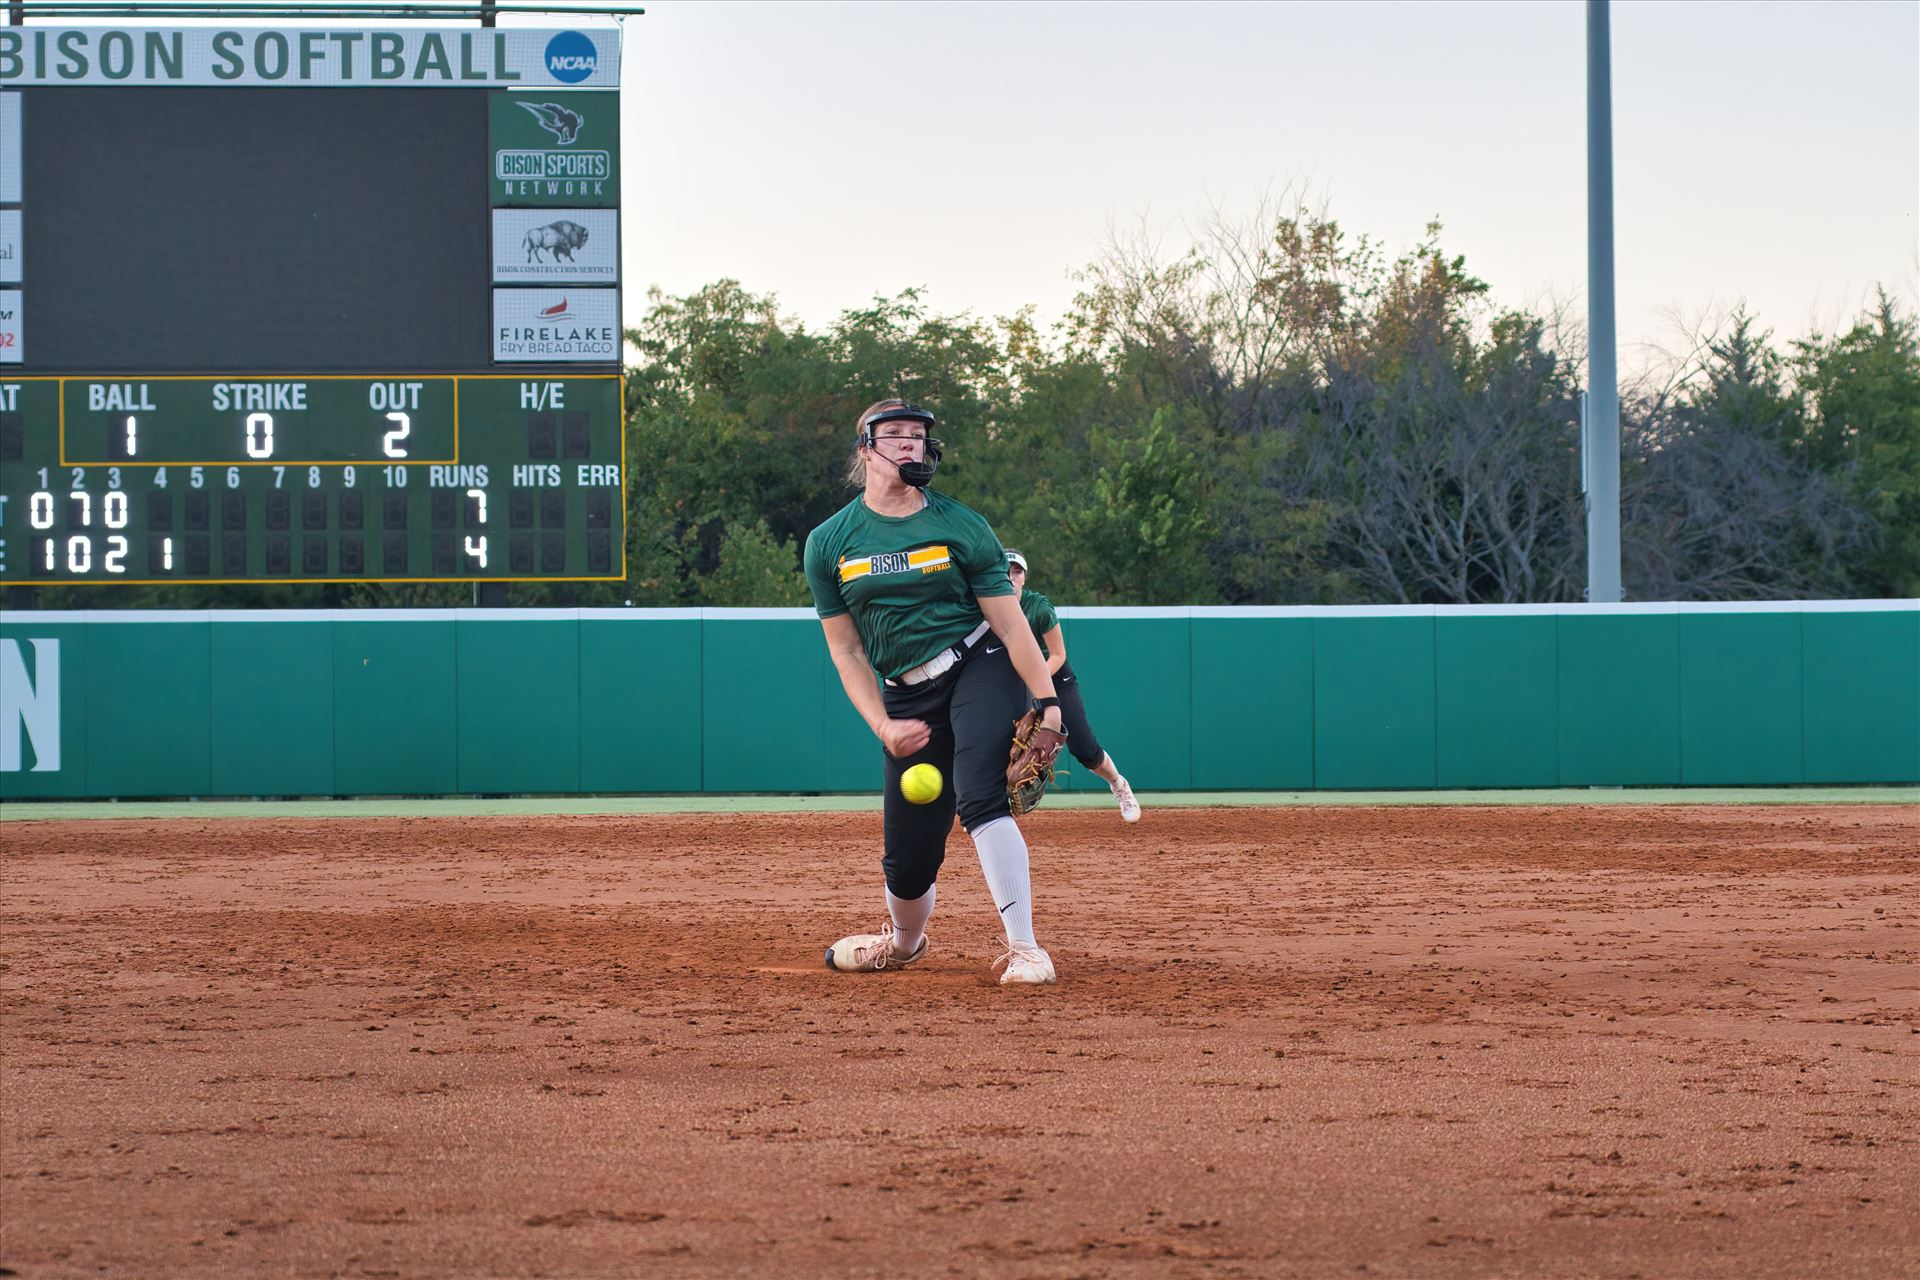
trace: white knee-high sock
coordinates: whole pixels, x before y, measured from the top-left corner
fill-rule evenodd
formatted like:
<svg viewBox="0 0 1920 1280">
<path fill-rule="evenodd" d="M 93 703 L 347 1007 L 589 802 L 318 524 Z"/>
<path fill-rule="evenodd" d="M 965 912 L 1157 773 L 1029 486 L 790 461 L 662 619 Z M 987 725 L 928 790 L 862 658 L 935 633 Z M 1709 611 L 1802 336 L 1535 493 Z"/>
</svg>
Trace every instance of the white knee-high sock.
<svg viewBox="0 0 1920 1280">
<path fill-rule="evenodd" d="M 1010 816 L 992 820 L 971 833 L 985 878 L 1010 944 L 1035 946 L 1028 846 L 1015 821 Z"/>
<path fill-rule="evenodd" d="M 903 956 L 910 955 L 919 945 L 934 909 L 937 893 L 937 884 L 929 887 L 926 893 L 919 898 L 910 900 L 896 897 L 890 890 L 885 893 L 889 914 L 894 926 L 894 952 Z"/>
</svg>

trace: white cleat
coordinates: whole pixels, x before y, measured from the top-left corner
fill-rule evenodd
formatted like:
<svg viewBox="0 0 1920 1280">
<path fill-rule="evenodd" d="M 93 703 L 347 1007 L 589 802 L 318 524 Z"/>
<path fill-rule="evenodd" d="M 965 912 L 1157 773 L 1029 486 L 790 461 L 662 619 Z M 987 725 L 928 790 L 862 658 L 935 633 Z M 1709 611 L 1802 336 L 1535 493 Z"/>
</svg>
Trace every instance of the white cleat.
<svg viewBox="0 0 1920 1280">
<path fill-rule="evenodd" d="M 998 969 L 1005 966 L 999 980 L 1001 985 L 1039 985 L 1052 984 L 1057 981 L 1054 965 L 1048 953 L 1039 946 L 1010 945 L 1009 951 L 996 959 L 991 967 Z"/>
<path fill-rule="evenodd" d="M 920 960 L 926 954 L 928 939 L 924 934 L 918 946 L 911 955 L 901 957 L 893 953 L 893 928 L 890 922 L 880 933 L 850 935 L 839 940 L 825 951 L 825 964 L 831 970 L 842 972 L 875 972 L 906 967 Z"/>
<path fill-rule="evenodd" d="M 1140 820 L 1142 813 L 1141 807 L 1126 779 L 1121 775 L 1111 786 L 1111 790 L 1119 806 L 1122 818 L 1125 822 L 1134 823 Z"/>
</svg>

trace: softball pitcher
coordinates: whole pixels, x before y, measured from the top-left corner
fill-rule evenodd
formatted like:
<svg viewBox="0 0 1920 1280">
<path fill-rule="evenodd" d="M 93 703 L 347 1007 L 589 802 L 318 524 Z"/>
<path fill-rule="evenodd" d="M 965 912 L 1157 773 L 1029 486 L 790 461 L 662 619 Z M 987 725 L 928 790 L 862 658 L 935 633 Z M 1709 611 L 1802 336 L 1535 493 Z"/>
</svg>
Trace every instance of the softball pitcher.
<svg viewBox="0 0 1920 1280">
<path fill-rule="evenodd" d="M 1108 783 L 1124 821 L 1132 823 L 1140 820 L 1142 809 L 1125 777 L 1118 770 L 1110 755 L 1101 747 L 1090 725 L 1077 677 L 1068 665 L 1063 629 L 1056 610 L 1048 598 L 1027 588 L 1029 566 L 1021 552 L 1010 548 L 1005 551 L 1010 579 L 1018 593 L 1021 610 L 1043 651 L 1060 700 L 1069 751 L 1084 766 Z"/>
<path fill-rule="evenodd" d="M 887 398 L 861 413 L 847 478 L 862 493 L 809 534 L 804 568 L 835 666 L 850 701 L 883 745 L 884 872 L 889 922 L 877 933 L 845 936 L 826 950 L 826 965 L 837 971 L 876 971 L 909 966 L 923 958 L 947 839 L 956 812 L 972 840 L 1006 935 L 1007 950 L 994 964 L 1003 985 L 1054 983 L 1054 964 L 1034 935 L 1028 846 L 1009 809 L 1006 778 L 1014 724 L 1033 699 L 1049 729 L 1060 730 L 1060 705 L 1047 665 L 1020 610 L 999 541 L 983 517 L 928 487 L 942 455 L 933 414 L 904 400 Z M 911 804 L 899 790 L 901 773 L 923 761 L 939 768 L 947 786 L 929 803 Z"/>
</svg>

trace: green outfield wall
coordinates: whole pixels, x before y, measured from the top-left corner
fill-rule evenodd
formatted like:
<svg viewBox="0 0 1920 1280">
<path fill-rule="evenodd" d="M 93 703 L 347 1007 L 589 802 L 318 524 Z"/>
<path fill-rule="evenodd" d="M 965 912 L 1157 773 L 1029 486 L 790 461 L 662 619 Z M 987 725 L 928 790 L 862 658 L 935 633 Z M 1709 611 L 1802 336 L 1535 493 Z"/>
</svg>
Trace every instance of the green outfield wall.
<svg viewBox="0 0 1920 1280">
<path fill-rule="evenodd" d="M 812 612 L 798 609 L 199 612 L 8 612 L 0 616 L 0 799 L 48 798 L 871 791 L 877 786 L 879 747 L 846 702 Z M 1920 783 L 1920 601 L 1860 601 L 1729 605 L 1062 609 L 1067 644 L 1099 736 L 1139 789 L 1205 791 Z M 1101 785 L 1071 765 L 1065 786 Z"/>
</svg>

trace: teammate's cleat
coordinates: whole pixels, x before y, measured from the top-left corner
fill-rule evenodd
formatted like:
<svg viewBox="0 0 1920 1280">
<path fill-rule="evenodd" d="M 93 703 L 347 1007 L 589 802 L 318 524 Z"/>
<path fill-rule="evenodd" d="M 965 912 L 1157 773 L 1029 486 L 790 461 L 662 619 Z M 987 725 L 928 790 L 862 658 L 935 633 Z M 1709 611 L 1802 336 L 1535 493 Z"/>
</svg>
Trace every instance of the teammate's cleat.
<svg viewBox="0 0 1920 1280">
<path fill-rule="evenodd" d="M 1111 786 L 1111 790 L 1119 806 L 1123 820 L 1129 823 L 1138 822 L 1141 817 L 1141 807 L 1126 779 L 1121 775 Z"/>
<path fill-rule="evenodd" d="M 999 980 L 1001 985 L 1027 984 L 1031 986 L 1056 983 L 1056 972 L 1049 954 L 1038 946 L 1011 944 L 1008 952 L 994 960 L 993 969 L 1004 968 Z"/>
<path fill-rule="evenodd" d="M 856 934 L 841 939 L 825 951 L 825 962 L 828 969 L 844 972 L 875 972 L 906 967 L 920 960 L 927 950 L 928 938 L 924 933 L 918 946 L 910 956 L 896 956 L 892 951 L 893 927 L 890 923 L 878 934 Z"/>
</svg>

